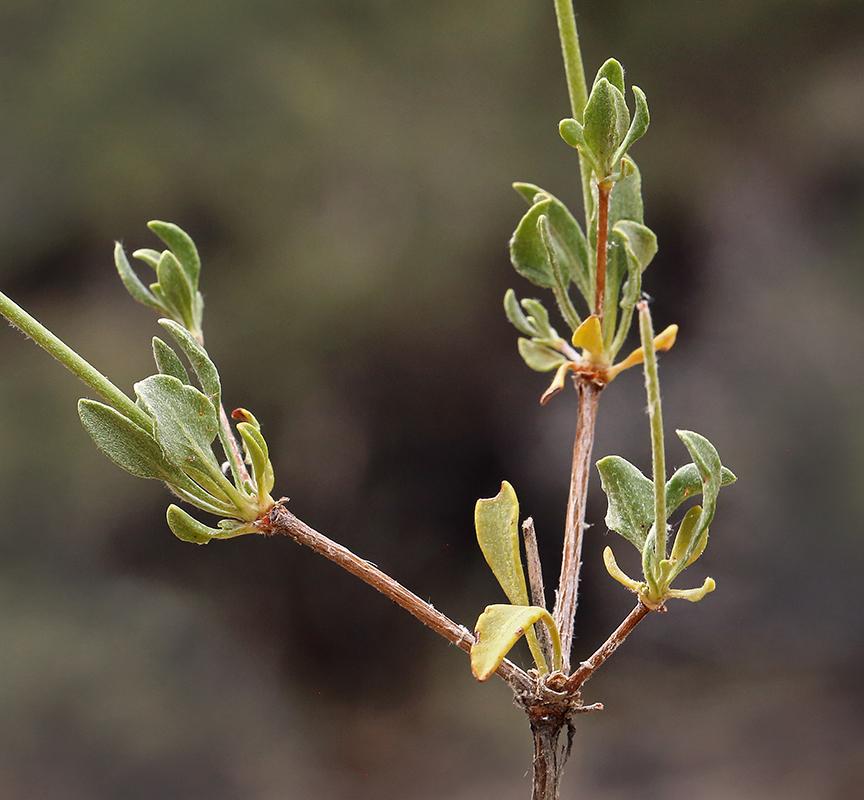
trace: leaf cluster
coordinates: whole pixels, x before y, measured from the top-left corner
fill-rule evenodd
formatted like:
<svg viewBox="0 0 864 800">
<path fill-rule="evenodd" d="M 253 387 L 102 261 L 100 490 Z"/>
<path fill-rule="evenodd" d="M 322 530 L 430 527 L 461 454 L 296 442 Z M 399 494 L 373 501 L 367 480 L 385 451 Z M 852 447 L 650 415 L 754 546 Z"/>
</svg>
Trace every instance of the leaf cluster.
<svg viewBox="0 0 864 800">
<path fill-rule="evenodd" d="M 716 586 L 709 577 L 699 589 L 679 590 L 670 588 L 672 581 L 701 556 L 707 544 L 709 527 L 714 516 L 718 494 L 721 487 L 735 482 L 736 476 L 721 464 L 717 451 L 707 439 L 691 431 L 677 430 L 678 434 L 694 461 L 676 470 L 664 485 L 666 517 L 660 521 L 655 517 L 654 483 L 632 464 L 619 456 L 607 456 L 596 463 L 608 502 L 606 525 L 632 543 L 641 554 L 644 581 L 638 582 L 628 577 L 618 566 L 610 547 L 605 548 L 604 559 L 607 569 L 614 578 L 636 593 L 645 604 L 653 608 L 660 607 L 668 598 L 679 598 L 697 601 Z M 658 552 L 658 531 L 668 529 L 668 519 L 685 501 L 702 495 L 702 504 L 692 506 L 683 516 L 678 526 L 671 553 Z"/>
<path fill-rule="evenodd" d="M 274 476 L 268 448 L 254 415 L 240 408 L 233 413 L 245 453 L 242 457 L 221 403 L 222 388 L 218 370 L 204 347 L 202 330 L 203 300 L 197 287 L 201 264 L 194 242 L 183 230 L 173 224 L 155 221 L 148 225 L 171 248 L 160 253 L 146 248 L 133 254 L 157 271 L 157 281 L 146 288 L 131 268 L 121 244 L 115 246 L 115 263 L 123 284 L 135 299 L 169 316 L 158 321 L 174 341 L 174 347 L 155 336 L 151 344 L 158 373 L 135 384 L 135 416 L 118 407 L 85 398 L 78 403 L 80 420 L 97 445 L 111 460 L 134 475 L 164 481 L 175 495 L 200 509 L 224 518 L 211 529 L 172 503 L 166 515 L 170 528 L 181 540 L 199 543 L 256 532 L 255 521 L 273 505 Z M 227 475 L 213 448 L 217 437 L 227 460 Z M 191 367 L 195 380 L 191 379 L 180 352 Z"/>
<path fill-rule="evenodd" d="M 556 196 L 532 183 L 517 183 L 513 186 L 531 205 L 510 240 L 510 260 L 518 273 L 536 285 L 552 290 L 561 315 L 571 330 L 571 344 L 584 350 L 580 357 L 561 336 L 551 338 L 531 324 L 528 315 L 537 319 L 536 300 L 518 302 L 512 289 L 505 295 L 505 311 L 512 324 L 528 338 L 519 341 L 520 353 L 530 368 L 540 371 L 561 370 L 563 366 L 575 372 L 593 371 L 605 383 L 618 373 L 611 366 L 629 331 L 635 305 L 640 296 L 642 274 L 657 252 L 656 235 L 644 224 L 640 172 L 627 151 L 647 130 L 649 118 L 644 92 L 633 86 L 636 108 L 632 121 L 624 97 L 623 68 L 612 58 L 599 69 L 581 123 L 573 119 L 564 120 L 559 127 L 563 139 L 579 150 L 587 178 L 583 192 L 587 237 L 576 218 Z M 599 191 L 610 191 L 607 217 L 608 243 L 604 276 L 603 309 L 599 339 L 592 336 L 589 347 L 577 331 L 597 313 Z M 582 300 L 574 303 L 569 292 L 574 284 Z"/>
</svg>

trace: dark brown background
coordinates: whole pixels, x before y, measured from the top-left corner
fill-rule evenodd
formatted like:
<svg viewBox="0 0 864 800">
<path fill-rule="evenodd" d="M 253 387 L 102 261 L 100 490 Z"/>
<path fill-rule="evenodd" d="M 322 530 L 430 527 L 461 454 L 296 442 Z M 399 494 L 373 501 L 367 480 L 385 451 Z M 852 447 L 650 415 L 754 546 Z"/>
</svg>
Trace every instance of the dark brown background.
<svg viewBox="0 0 864 800">
<path fill-rule="evenodd" d="M 523 367 L 500 305 L 505 289 L 537 295 L 509 266 L 505 244 L 525 206 L 508 184 L 532 180 L 578 207 L 575 155 L 558 137 L 555 124 L 568 113 L 551 0 L 142 0 L 4 0 L 0 10 L 0 285 L 125 388 L 151 372 L 148 338 L 160 331 L 151 312 L 130 302 L 112 271 L 111 242 L 156 246 L 144 225 L 151 217 L 177 221 L 195 237 L 204 256 L 208 346 L 221 368 L 227 404 L 248 406 L 262 421 L 275 456 L 277 487 L 300 517 L 375 562 L 469 627 L 486 603 L 503 599 L 472 540 L 472 505 L 508 478 L 537 522 L 550 583 L 556 573 L 574 415 L 572 396 L 537 405 L 547 380 Z M 678 345 L 661 360 L 667 428 L 692 428 L 710 437 L 741 481 L 723 493 L 707 555 L 686 576 L 695 585 L 710 572 L 719 588 L 699 605 L 679 603 L 647 623 L 587 687 L 586 700 L 606 703 L 605 713 L 581 718 L 564 796 L 612 800 L 845 800 L 864 792 L 864 624 L 860 610 L 864 547 L 864 315 L 864 5 L 856 0 L 584 1 L 578 10 L 588 72 L 615 55 L 649 97 L 653 127 L 633 151 L 644 172 L 647 214 L 662 247 L 646 278 L 657 325 L 681 324 Z M 74 414 L 82 386 L 12 329 L 0 331 L 0 793 L 10 800 L 268 800 L 272 798 L 506 800 L 529 797 L 530 736 L 503 683 L 475 684 L 464 657 L 357 581 L 288 541 L 248 539 L 196 547 L 174 540 L 164 521 L 165 491 L 118 471 L 93 447 Z M 627 612 L 632 600 L 601 568 L 604 503 L 595 486 L 576 654 L 584 659 Z M 616 381 L 602 399 L 596 456 L 618 453 L 647 468 L 648 443 L 640 376 L 635 370 Z M 671 465 L 687 458 L 682 445 L 670 441 Z"/>
</svg>

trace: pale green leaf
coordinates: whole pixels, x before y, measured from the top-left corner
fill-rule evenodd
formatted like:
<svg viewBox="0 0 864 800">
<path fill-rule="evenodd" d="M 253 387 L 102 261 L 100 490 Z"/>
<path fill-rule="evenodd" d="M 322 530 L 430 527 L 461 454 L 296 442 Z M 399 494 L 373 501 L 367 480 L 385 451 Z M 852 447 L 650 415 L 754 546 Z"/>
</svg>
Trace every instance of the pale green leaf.
<svg viewBox="0 0 864 800">
<path fill-rule="evenodd" d="M 170 462 L 154 437 L 114 409 L 97 401 L 82 398 L 78 404 L 79 416 L 83 425 L 99 448 L 117 465 L 136 476 L 187 486 L 189 481 L 179 468 Z"/>
<path fill-rule="evenodd" d="M 511 262 L 519 273 L 537 285 L 548 288 L 555 288 L 556 283 L 542 234 L 538 229 L 538 218 L 545 215 L 548 220 L 550 237 L 566 289 L 570 281 L 575 281 L 580 291 L 585 295 L 589 293 L 590 283 L 588 251 L 585 237 L 578 223 L 563 203 L 549 193 L 540 191 L 534 197 L 534 204 L 521 220 L 510 242 Z M 530 186 L 531 190 L 537 188 L 525 183 L 516 186 Z"/>
<path fill-rule="evenodd" d="M 164 375 L 155 375 L 135 384 L 135 391 L 145 404 L 150 414 L 155 420 L 155 436 L 169 461 L 186 472 L 200 473 L 212 481 L 221 482 L 222 475 L 211 446 L 218 432 L 218 419 L 213 406 L 207 397 L 195 388 L 184 384 L 174 376 Z"/>
<path fill-rule="evenodd" d="M 197 290 L 201 265 L 199 254 L 192 238 L 178 226 L 172 223 L 155 220 L 148 223 L 148 227 L 172 250 L 183 269 L 193 290 Z"/>
<path fill-rule="evenodd" d="M 519 506 L 515 491 L 509 482 L 503 481 L 499 494 L 492 498 L 478 500 L 475 507 L 475 526 L 477 538 L 484 556 L 492 571 L 511 603 L 523 606 L 529 605 L 525 576 L 521 560 L 518 528 Z"/>
<path fill-rule="evenodd" d="M 535 371 L 546 372 L 557 369 L 569 360 L 559 352 L 545 346 L 524 338 L 519 338 L 517 345 L 520 354 L 527 365 Z"/>
<path fill-rule="evenodd" d="M 654 496 L 653 483 L 636 467 L 626 460 L 618 456 L 607 456 L 596 463 L 600 474 L 602 488 L 607 497 L 608 508 L 605 520 L 607 527 L 630 541 L 641 553 L 644 549 L 646 537 L 654 519 Z"/>
<path fill-rule="evenodd" d="M 702 481 L 696 463 L 690 463 L 677 469 L 666 483 L 666 499 L 667 513 L 671 515 L 684 501 L 702 493 Z M 724 466 L 721 470 L 721 486 L 730 485 L 737 480 L 736 476 Z"/>
<path fill-rule="evenodd" d="M 176 505 L 170 504 L 166 515 L 168 524 L 173 533 L 182 541 L 199 544 L 206 544 L 215 536 L 220 534 L 219 530 L 211 528 L 196 520 Z"/>
<path fill-rule="evenodd" d="M 190 384 L 190 380 L 186 370 L 179 358 L 173 349 L 157 337 L 153 337 L 152 345 L 155 363 L 160 373 L 174 376 L 183 383 Z"/>
<path fill-rule="evenodd" d="M 192 329 L 195 325 L 193 302 L 194 291 L 185 272 L 172 252 L 166 250 L 162 254 L 157 265 L 157 274 L 159 287 L 163 296 L 171 306 L 179 312 L 180 318 L 176 321 L 183 322 L 186 327 Z"/>
<path fill-rule="evenodd" d="M 172 320 L 160 319 L 159 324 L 169 332 L 184 352 L 197 376 L 204 392 L 212 401 L 214 408 L 218 408 L 221 401 L 221 384 L 218 371 L 204 348 L 192 334 L 182 326 Z"/>
<path fill-rule="evenodd" d="M 116 241 L 114 251 L 115 265 L 122 282 L 129 293 L 135 300 L 158 310 L 163 310 L 161 303 L 153 293 L 148 289 L 131 268 L 122 245 Z"/>
<path fill-rule="evenodd" d="M 512 289 L 508 289 L 505 295 L 504 302 L 505 313 L 508 319 L 520 332 L 529 336 L 536 336 L 540 334 L 530 323 L 523 312 L 517 299 L 515 293 Z"/>
</svg>

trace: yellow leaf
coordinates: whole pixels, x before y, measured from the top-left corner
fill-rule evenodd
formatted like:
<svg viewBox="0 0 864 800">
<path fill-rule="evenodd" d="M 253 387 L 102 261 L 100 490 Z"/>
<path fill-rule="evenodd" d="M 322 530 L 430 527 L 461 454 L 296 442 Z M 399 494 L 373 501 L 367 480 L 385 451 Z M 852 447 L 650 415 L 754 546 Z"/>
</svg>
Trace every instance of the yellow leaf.
<svg viewBox="0 0 864 800">
<path fill-rule="evenodd" d="M 530 630 L 535 623 L 542 620 L 550 632 L 555 652 L 555 669 L 560 669 L 560 638 L 552 616 L 544 609 L 537 606 L 522 606 L 497 604 L 488 606 L 478 619 L 475 632 L 476 640 L 470 652 L 472 672 L 478 680 L 485 681 L 497 668 L 520 637 Z M 542 671 L 549 671 L 545 664 L 538 665 Z"/>
<path fill-rule="evenodd" d="M 603 348 L 602 333 L 599 319 L 596 315 L 592 315 L 585 320 L 577 329 L 573 335 L 572 340 L 573 345 L 581 348 L 589 354 L 594 361 L 599 361 L 602 356 Z"/>
<path fill-rule="evenodd" d="M 639 364 L 643 362 L 644 358 L 644 352 L 642 346 L 633 351 L 623 360 L 606 371 L 606 378 L 608 383 L 622 371 Z M 678 330 L 678 326 L 674 324 L 669 326 L 654 338 L 654 350 L 668 351 L 673 345 L 676 339 Z"/>
</svg>

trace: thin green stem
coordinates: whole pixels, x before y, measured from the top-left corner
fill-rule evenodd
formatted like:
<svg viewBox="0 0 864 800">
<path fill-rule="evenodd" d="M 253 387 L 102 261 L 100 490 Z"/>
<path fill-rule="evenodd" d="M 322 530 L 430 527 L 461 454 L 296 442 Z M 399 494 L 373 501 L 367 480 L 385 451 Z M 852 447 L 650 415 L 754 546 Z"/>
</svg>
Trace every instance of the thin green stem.
<svg viewBox="0 0 864 800">
<path fill-rule="evenodd" d="M 556 14 L 572 113 L 573 117 L 581 124 L 584 110 L 587 103 L 587 89 L 572 0 L 555 0 Z"/>
<path fill-rule="evenodd" d="M 105 376 L 45 327 L 0 291 L 0 312 L 7 320 L 59 361 L 117 410 L 145 430 L 152 431 L 152 419 Z"/>
<path fill-rule="evenodd" d="M 581 124 L 588 97 L 588 93 L 574 9 L 572 0 L 555 0 L 556 15 L 568 89 L 572 116 Z M 590 226 L 593 213 L 593 202 L 591 186 L 592 170 L 587 161 L 580 154 L 580 169 L 585 223 L 586 229 Z"/>
<path fill-rule="evenodd" d="M 654 491 L 656 542 L 655 552 L 658 561 L 666 557 L 667 532 L 666 527 L 666 484 L 665 451 L 657 359 L 653 341 L 654 335 L 650 312 L 647 301 L 641 300 L 638 304 L 640 337 L 644 356 L 644 370 L 651 436 Z"/>
</svg>

